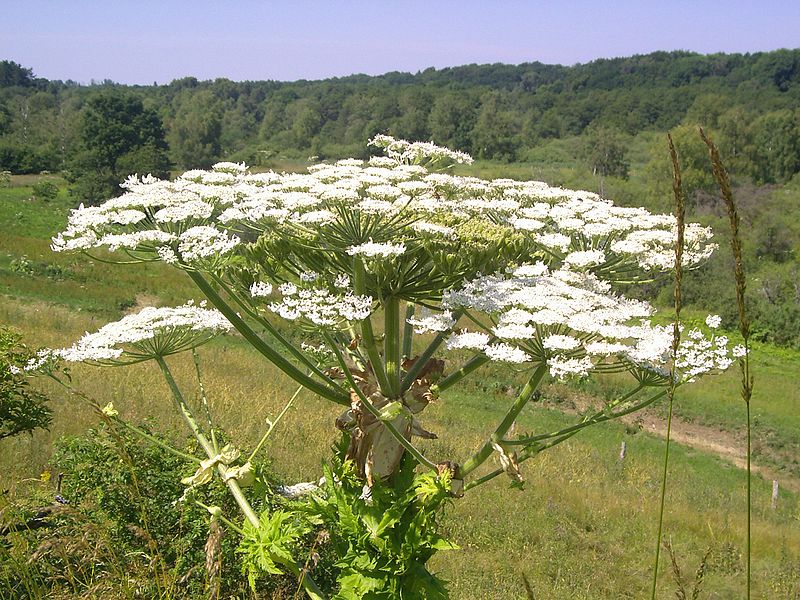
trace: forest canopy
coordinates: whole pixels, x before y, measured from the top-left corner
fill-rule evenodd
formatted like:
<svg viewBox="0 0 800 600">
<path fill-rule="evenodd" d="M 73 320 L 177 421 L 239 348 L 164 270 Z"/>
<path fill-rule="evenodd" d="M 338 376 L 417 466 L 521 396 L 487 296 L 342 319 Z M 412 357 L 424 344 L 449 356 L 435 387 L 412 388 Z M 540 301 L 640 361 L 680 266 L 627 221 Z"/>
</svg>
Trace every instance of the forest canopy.
<svg viewBox="0 0 800 600">
<path fill-rule="evenodd" d="M 164 149 L 173 168 L 206 167 L 222 157 L 256 164 L 275 153 L 304 157 L 337 158 L 365 153 L 363 142 L 379 132 L 407 139 L 429 140 L 487 159 L 512 161 L 528 159 L 530 151 L 552 140 L 597 133 L 599 128 L 614 136 L 632 136 L 649 131 L 667 131 L 683 123 L 701 124 L 715 132 L 724 153 L 734 159 L 737 172 L 761 184 L 789 180 L 800 168 L 800 50 L 781 50 L 767 53 L 702 55 L 688 52 L 659 52 L 625 58 L 603 59 L 573 66 L 547 65 L 542 63 L 471 65 L 409 73 L 393 72 L 378 76 L 359 75 L 315 81 L 286 82 L 177 79 L 166 85 L 126 86 L 107 81 L 87 85 L 36 78 L 32 70 L 10 61 L 0 61 L 0 169 L 20 173 L 68 169 L 90 141 L 85 136 L 85 113 L 96 110 L 97 96 L 115 90 L 134 112 L 144 110 L 157 116 L 164 130 L 167 147 L 151 135 L 150 152 L 142 152 L 144 162 L 160 162 L 156 150 Z"/>
</svg>

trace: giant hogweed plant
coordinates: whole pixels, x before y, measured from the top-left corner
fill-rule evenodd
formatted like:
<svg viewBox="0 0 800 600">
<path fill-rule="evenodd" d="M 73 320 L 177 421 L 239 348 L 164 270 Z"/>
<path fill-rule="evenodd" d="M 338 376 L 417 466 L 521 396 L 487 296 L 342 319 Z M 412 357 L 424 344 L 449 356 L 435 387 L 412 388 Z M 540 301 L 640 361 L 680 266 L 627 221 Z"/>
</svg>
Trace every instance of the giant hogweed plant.
<svg viewBox="0 0 800 600">
<path fill-rule="evenodd" d="M 219 163 L 209 171 L 191 170 L 172 181 L 131 177 L 122 186 L 127 192 L 98 206 L 76 208 L 67 228 L 53 240 L 53 250 L 94 253 L 100 248 L 122 256 L 119 262 L 162 261 L 189 274 L 211 306 L 151 309 L 109 325 L 57 353 L 63 358 L 111 365 L 154 359 L 170 386 L 175 405 L 207 456 L 186 482 L 191 488 L 216 476 L 225 481 L 244 514 L 242 549 L 245 562 L 252 570 L 293 572 L 313 599 L 326 596 L 295 549 L 308 527 L 324 525 L 332 537 L 340 571 L 335 598 L 447 597 L 444 586 L 424 568 L 435 550 L 452 547 L 437 535 L 435 514 L 447 498 L 457 498 L 503 473 L 517 486 L 523 481 L 521 464 L 590 426 L 641 410 L 667 394 L 668 389 L 732 364 L 726 338 L 694 329 L 673 349 L 673 327 L 653 324 L 651 305 L 619 294 L 614 285 L 649 281 L 675 267 L 676 218 L 617 206 L 593 193 L 554 188 L 538 181 L 488 180 L 453 175 L 447 168 L 472 159 L 449 149 L 378 136 L 370 142 L 383 156 L 310 166 L 307 173 L 252 173 L 243 164 Z M 273 514 L 255 515 L 243 489 L 253 475 L 250 464 L 233 445 L 218 447 L 208 406 L 199 419 L 172 377 L 166 358 L 232 328 L 251 346 L 302 387 L 342 407 L 333 426 L 342 431 L 344 445 L 320 484 L 288 489 L 310 493 L 306 500 Z M 528 380 L 471 456 L 431 456 L 418 441 L 454 433 L 426 430 L 424 412 L 431 401 L 446 403 L 449 389 L 491 361 L 526 372 Z M 546 377 L 590 377 L 607 373 L 629 373 L 631 390 L 560 431 L 511 433 L 513 425 Z M 685 269 L 700 265 L 714 250 L 709 229 L 688 223 L 683 230 L 682 264 Z M 317 343 L 299 345 L 276 324 L 283 319 Z M 500 466 L 485 467 L 493 455 Z"/>
</svg>

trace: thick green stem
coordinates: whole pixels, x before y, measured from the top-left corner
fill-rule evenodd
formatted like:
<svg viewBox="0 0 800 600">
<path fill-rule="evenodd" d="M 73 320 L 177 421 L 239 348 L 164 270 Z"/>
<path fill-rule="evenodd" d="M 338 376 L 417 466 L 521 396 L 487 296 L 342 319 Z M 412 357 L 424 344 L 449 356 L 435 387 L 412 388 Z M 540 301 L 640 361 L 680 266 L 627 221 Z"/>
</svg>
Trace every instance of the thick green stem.
<svg viewBox="0 0 800 600">
<path fill-rule="evenodd" d="M 200 429 L 189 406 L 186 402 L 166 363 L 162 357 L 157 357 L 157 361 L 172 392 L 173 400 L 198 442 L 205 451 L 209 458 L 216 456 L 213 446 Z M 226 465 L 218 464 L 217 470 L 246 519 L 256 528 L 260 527 L 260 521 L 235 478 L 226 478 L 227 470 Z M 293 562 L 287 561 L 282 563 L 294 574 L 301 578 L 301 583 L 306 592 L 312 600 L 326 600 L 319 588 L 312 578 L 305 573 L 301 573 L 300 568 Z"/>
<path fill-rule="evenodd" d="M 401 391 L 406 392 L 416 379 L 418 375 L 433 355 L 450 334 L 450 330 L 440 333 L 432 340 L 423 352 L 417 359 L 411 368 L 402 379 L 401 386 Z M 453 319 L 457 320 L 461 316 L 461 311 L 454 313 Z"/>
<path fill-rule="evenodd" d="M 437 392 L 442 392 L 452 386 L 490 360 L 486 355 L 481 353 L 475 355 L 462 366 L 459 370 L 455 371 L 434 385 L 431 389 Z"/>
<path fill-rule="evenodd" d="M 542 363 L 537 368 L 521 391 L 501 422 L 497 427 L 489 440 L 487 440 L 481 448 L 459 468 L 459 478 L 464 478 L 487 460 L 493 451 L 492 443 L 503 438 L 537 389 L 547 371 L 547 363 Z"/>
<path fill-rule="evenodd" d="M 384 308 L 384 353 L 386 368 L 386 372 L 391 398 L 396 398 L 400 397 L 401 353 L 400 324 L 400 301 L 395 295 L 385 299 Z"/>
<path fill-rule="evenodd" d="M 514 445 L 525 445 L 579 431 L 584 428 L 610 420 L 614 420 L 645 408 L 668 393 L 666 389 L 648 398 L 621 411 L 609 414 L 604 411 L 599 411 L 579 423 L 551 433 L 534 435 L 529 437 L 510 440 L 502 440 L 503 443 Z M 634 391 L 619 399 L 613 404 L 616 405 L 631 397 L 641 389 L 640 385 Z"/>
<path fill-rule="evenodd" d="M 405 317 L 403 325 L 402 357 L 407 359 L 411 357 L 413 345 L 413 336 L 414 332 L 413 327 L 408 321 L 415 316 L 415 305 L 407 302 L 405 312 Z"/>
<path fill-rule="evenodd" d="M 421 464 L 432 470 L 437 471 L 437 465 L 425 457 L 410 441 L 405 438 L 390 421 L 382 419 L 380 411 L 370 402 L 361 389 L 356 383 L 343 357 L 329 334 L 323 333 L 324 337 L 336 356 L 338 362 L 345 375 L 352 390 L 358 395 L 361 405 L 374 417 L 383 424 L 393 437 Z"/>
<path fill-rule="evenodd" d="M 360 325 L 362 341 L 377 381 L 382 393 L 387 397 L 391 397 L 391 387 L 375 340 L 370 317 L 360 320 Z M 354 257 L 353 262 L 353 280 L 354 290 L 357 295 L 366 295 L 367 291 L 366 286 L 366 270 L 362 260 L 358 257 Z"/>
<path fill-rule="evenodd" d="M 278 368 L 291 378 L 311 391 L 324 398 L 345 406 L 349 406 L 349 399 L 343 391 L 332 388 L 308 376 L 260 338 L 234 310 L 222 299 L 208 282 L 198 272 L 188 272 L 190 277 L 212 303 L 231 323 L 253 347 L 268 359 Z"/>
<path fill-rule="evenodd" d="M 326 600 L 323 592 L 305 570 L 300 568 L 296 563 L 288 561 L 281 562 L 294 576 L 298 577 L 299 582 L 311 600 Z"/>
<path fill-rule="evenodd" d="M 198 442 L 204 450 L 210 459 L 217 455 L 212 444 L 203 433 L 197 424 L 196 420 L 190 408 L 186 402 L 163 357 L 157 357 L 157 362 L 171 390 L 174 403 Z M 231 478 L 225 480 L 226 466 L 218 463 L 217 469 L 246 518 L 257 528 L 259 524 L 259 519 L 252 508 L 235 479 Z"/>
</svg>

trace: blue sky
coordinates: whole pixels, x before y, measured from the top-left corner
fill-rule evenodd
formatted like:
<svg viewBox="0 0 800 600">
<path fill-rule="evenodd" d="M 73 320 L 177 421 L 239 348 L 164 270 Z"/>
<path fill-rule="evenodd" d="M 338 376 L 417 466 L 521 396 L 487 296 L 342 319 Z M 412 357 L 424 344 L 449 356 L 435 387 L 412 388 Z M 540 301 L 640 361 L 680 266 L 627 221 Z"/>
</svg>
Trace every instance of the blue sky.
<svg viewBox="0 0 800 600">
<path fill-rule="evenodd" d="M 377 0 L 282 1 L 84 0 L 80 2 L 32 0 L 0 0 L 0 59 L 11 59 L 33 69 L 37 76 L 83 82 L 108 78 L 123 83 L 164 83 L 190 74 L 201 79 L 225 77 L 235 80 L 276 80 L 314 79 L 358 73 L 374 74 L 476 63 L 541 61 L 547 63 L 573 64 L 601 58 L 677 49 L 701 52 L 751 52 L 800 47 L 800 1 L 641 1 L 624 0 L 557 2 L 486 0 L 381 1 Z"/>
</svg>

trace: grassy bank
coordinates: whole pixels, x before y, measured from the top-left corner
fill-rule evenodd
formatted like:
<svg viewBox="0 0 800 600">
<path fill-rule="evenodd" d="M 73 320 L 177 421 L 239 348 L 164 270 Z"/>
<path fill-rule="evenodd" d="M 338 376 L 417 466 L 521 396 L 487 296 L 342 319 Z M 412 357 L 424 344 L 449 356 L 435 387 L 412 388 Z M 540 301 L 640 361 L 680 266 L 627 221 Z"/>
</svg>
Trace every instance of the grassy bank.
<svg viewBox="0 0 800 600">
<path fill-rule="evenodd" d="M 590 430 L 522 465 L 527 489 L 514 490 L 501 477 L 454 502 L 444 519 L 448 535 L 462 550 L 438 554 L 432 567 L 450 581 L 454 599 L 523 598 L 523 572 L 538 598 L 559 599 L 642 598 L 647 593 L 655 531 L 663 442 L 627 424 L 608 424 Z M 83 257 L 50 253 L 48 237 L 62 227 L 71 201 L 63 194 L 49 203 L 30 199 L 29 190 L 21 186 L 0 191 L 0 321 L 20 327 L 31 345 L 63 346 L 135 306 L 149 302 L 178 303 L 197 295 L 183 275 L 158 265 L 117 266 L 94 263 Z M 744 584 L 745 473 L 717 457 L 677 446 L 672 458 L 665 528 L 683 568 L 690 578 L 707 549 L 711 549 L 703 598 L 741 598 Z M 234 336 L 211 343 L 200 351 L 213 413 L 242 447 L 252 446 L 296 386 Z M 511 401 L 507 389 L 519 383 L 513 372 L 486 368 L 463 387 L 450 391 L 423 413 L 426 428 L 448 435 L 423 445 L 426 453 L 436 460 L 461 460 L 485 440 L 488 427 Z M 757 438 L 766 446 L 756 457 L 784 470 L 787 477 L 796 475 L 800 425 L 796 384 L 800 371 L 800 354 L 764 346 L 753 352 L 758 391 L 753 403 Z M 771 482 L 755 478 L 753 535 L 755 598 L 792 598 L 800 588 L 800 509 L 797 496 L 783 490 L 776 511 L 770 508 Z M 102 404 L 112 401 L 126 421 L 147 422 L 181 441 L 180 423 L 168 400 L 168 390 L 153 364 L 122 368 L 73 367 L 72 376 L 77 387 Z M 280 476 L 290 482 L 316 479 L 335 433 L 336 408 L 304 392 L 270 441 L 268 451 Z M 43 384 L 52 395 L 56 418 L 50 431 L 4 441 L 0 458 L 0 488 L 8 489 L 49 469 L 50 449 L 59 436 L 80 434 L 99 421 L 90 408 L 51 385 Z M 738 433 L 744 419 L 734 371 L 679 392 L 678 418 Z M 545 401 L 525 409 L 517 424 L 521 430 L 548 431 L 574 422 L 578 417 L 555 408 L 562 388 L 553 385 L 545 391 Z M 196 390 L 190 358 L 178 356 L 170 361 L 185 389 Z M 620 385 L 613 379 L 569 389 L 601 397 L 613 395 Z M 674 597 L 667 556 L 662 565 L 661 598 Z M 629 449 L 624 462 L 617 457 L 622 440 Z"/>
</svg>

